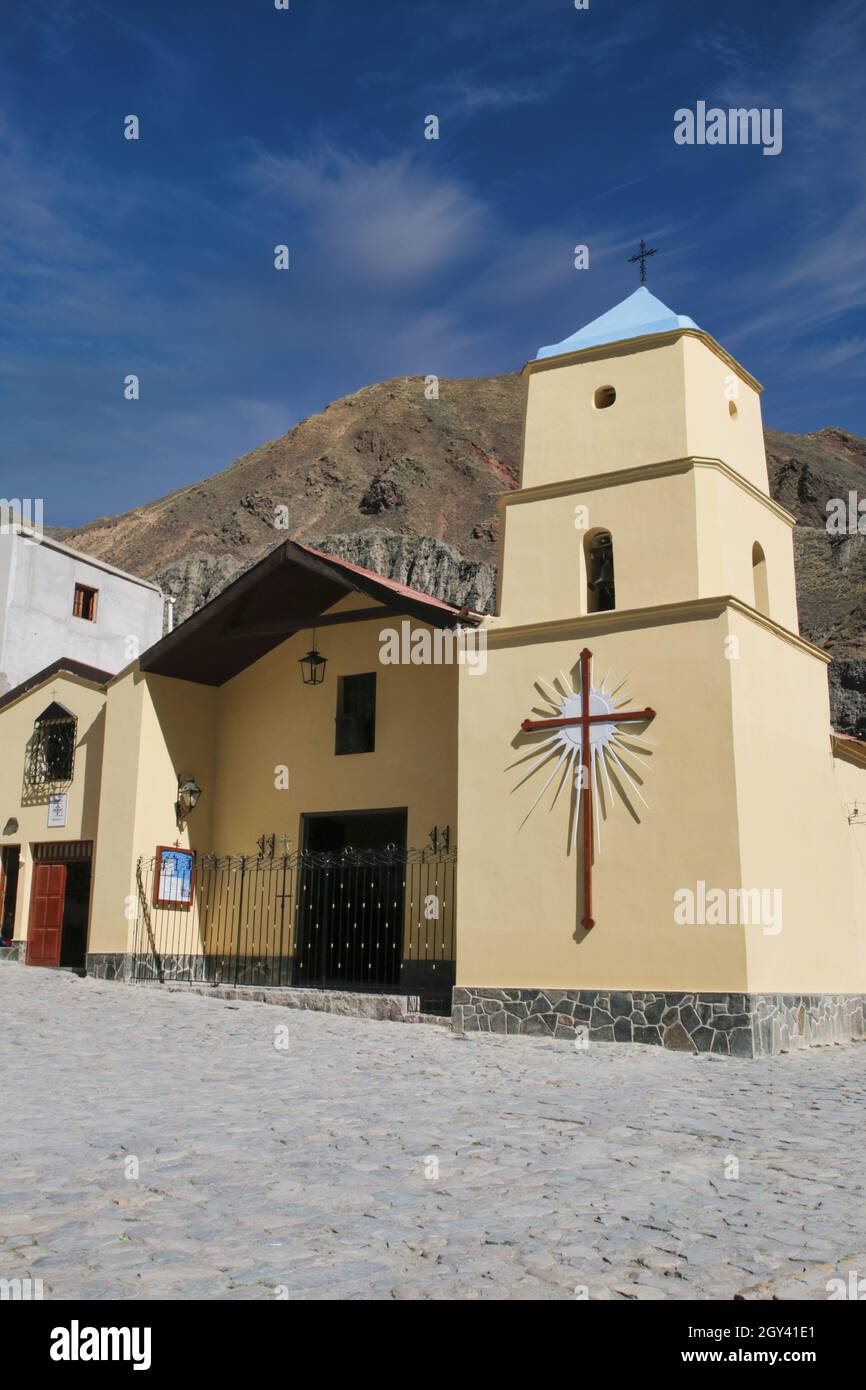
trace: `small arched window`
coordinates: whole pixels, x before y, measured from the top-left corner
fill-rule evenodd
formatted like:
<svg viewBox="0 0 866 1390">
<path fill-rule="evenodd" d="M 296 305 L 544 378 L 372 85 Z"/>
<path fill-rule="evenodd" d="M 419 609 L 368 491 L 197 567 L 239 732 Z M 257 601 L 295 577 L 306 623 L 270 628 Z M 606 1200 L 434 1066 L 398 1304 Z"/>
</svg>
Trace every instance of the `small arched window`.
<svg viewBox="0 0 866 1390">
<path fill-rule="evenodd" d="M 56 702 L 52 702 L 35 720 L 33 734 L 28 744 L 25 774 L 25 781 L 30 787 L 53 785 L 71 781 L 73 773 L 77 723 L 76 717 Z"/>
<path fill-rule="evenodd" d="M 584 548 L 587 590 L 587 613 L 609 611 L 615 609 L 615 590 L 613 545 L 611 533 L 603 528 L 589 532 L 584 541 Z"/>
<path fill-rule="evenodd" d="M 769 606 L 767 568 L 766 559 L 763 549 L 759 543 L 755 542 L 752 548 L 752 565 L 754 596 L 754 607 L 769 617 Z"/>
</svg>

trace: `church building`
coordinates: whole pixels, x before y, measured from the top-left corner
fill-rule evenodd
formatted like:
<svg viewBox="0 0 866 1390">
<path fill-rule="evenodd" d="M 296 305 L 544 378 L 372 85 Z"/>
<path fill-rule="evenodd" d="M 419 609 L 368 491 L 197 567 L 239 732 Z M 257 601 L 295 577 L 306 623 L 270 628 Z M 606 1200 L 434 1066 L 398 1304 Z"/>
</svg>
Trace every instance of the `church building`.
<svg viewBox="0 0 866 1390">
<path fill-rule="evenodd" d="M 411 1000 L 410 1010 L 450 1012 L 455 1029 L 563 1038 L 576 1046 L 623 1040 L 744 1057 L 866 1037 L 866 744 L 831 731 L 826 655 L 799 636 L 790 515 L 769 496 L 758 383 L 710 335 L 641 288 L 612 310 L 527 364 L 521 486 L 502 497 L 498 611 L 485 619 L 288 540 L 114 677 L 58 669 L 4 697 L 0 711 L 0 845 L 15 869 L 16 928 L 5 951 L 44 965 L 63 961 L 67 906 L 49 846 L 87 838 L 94 848 L 87 914 L 85 969 L 102 977 L 315 992 L 323 1001 L 353 992 Z M 64 763 L 69 823 L 45 825 L 53 762 L 40 716 L 58 706 L 76 721 L 74 761 Z M 43 768 L 35 789 L 21 766 Z"/>
</svg>

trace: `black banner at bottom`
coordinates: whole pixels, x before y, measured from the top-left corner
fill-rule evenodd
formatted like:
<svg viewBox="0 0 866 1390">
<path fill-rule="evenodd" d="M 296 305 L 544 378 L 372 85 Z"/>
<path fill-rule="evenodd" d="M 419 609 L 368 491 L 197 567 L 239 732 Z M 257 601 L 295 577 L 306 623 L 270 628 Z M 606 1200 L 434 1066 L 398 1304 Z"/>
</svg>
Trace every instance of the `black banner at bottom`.
<svg viewBox="0 0 866 1390">
<path fill-rule="evenodd" d="M 212 1302 L 18 1302 L 4 1307 L 7 1351 L 14 1349 L 19 1371 L 60 1376 L 95 1376 L 102 1370 L 143 1375 L 176 1372 L 290 1374 L 286 1340 L 299 1334 L 298 1304 L 273 1299 Z M 632 1357 L 645 1367 L 649 1355 L 653 1373 L 674 1366 L 699 1370 L 715 1366 L 811 1367 L 824 1375 L 851 1364 L 852 1341 L 861 1328 L 861 1310 L 843 1305 L 863 1299 L 855 1297 L 810 1302 L 778 1301 L 615 1301 L 543 1300 L 560 1306 L 553 1323 L 589 1354 L 588 1337 L 596 1357 L 613 1358 L 627 1378 Z M 520 1336 L 515 1308 L 537 1300 L 509 1301 L 508 1347 Z M 477 1306 L 497 1301 L 476 1297 L 465 1300 L 475 1308 L 480 1330 L 487 1328 L 487 1314 Z M 537 1312 L 525 1355 L 531 1359 L 539 1356 Z M 327 1346 L 329 1379 L 333 1375 L 340 1348 L 330 1339 Z M 439 1374 L 449 1371 L 444 1354 L 438 1360 Z M 311 1305 L 303 1303 L 305 1329 Z"/>
</svg>

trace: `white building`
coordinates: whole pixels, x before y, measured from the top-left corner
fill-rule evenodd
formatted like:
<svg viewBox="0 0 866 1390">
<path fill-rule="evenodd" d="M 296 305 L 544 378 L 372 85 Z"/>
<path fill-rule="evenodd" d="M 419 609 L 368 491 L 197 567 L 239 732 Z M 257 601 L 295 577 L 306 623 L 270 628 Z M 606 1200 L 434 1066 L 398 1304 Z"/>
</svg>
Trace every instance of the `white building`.
<svg viewBox="0 0 866 1390">
<path fill-rule="evenodd" d="M 24 526 L 6 523 L 0 530 L 0 694 L 12 689 L 62 656 L 113 675 L 163 636 L 166 600 L 158 586 L 79 552 Z"/>
</svg>

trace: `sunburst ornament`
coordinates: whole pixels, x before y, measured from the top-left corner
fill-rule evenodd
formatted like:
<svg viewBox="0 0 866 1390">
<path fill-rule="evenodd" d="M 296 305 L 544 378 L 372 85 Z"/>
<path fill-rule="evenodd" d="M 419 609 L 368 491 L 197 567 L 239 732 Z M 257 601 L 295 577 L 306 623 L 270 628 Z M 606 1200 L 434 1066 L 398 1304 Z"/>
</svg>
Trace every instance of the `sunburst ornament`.
<svg viewBox="0 0 866 1390">
<path fill-rule="evenodd" d="M 541 680 L 537 683 L 552 711 L 549 717 L 521 722 L 523 732 L 545 734 L 537 759 L 525 776 L 529 777 L 554 756 L 554 767 L 525 816 L 524 823 L 559 773 L 561 778 L 553 794 L 553 803 L 571 775 L 580 802 L 578 814 L 573 815 L 569 850 L 575 849 L 579 820 L 583 834 L 584 908 L 582 924 L 587 931 L 593 927 L 591 869 L 595 847 L 601 850 L 601 806 L 614 802 L 614 784 L 625 798 L 624 781 L 644 806 L 648 804 L 628 765 L 634 762 L 649 766 L 641 752 L 643 736 L 630 735 L 626 744 L 619 726 L 625 723 L 649 723 L 656 715 L 650 707 L 639 710 L 625 709 L 630 697 L 621 694 L 627 678 L 615 683 L 609 670 L 597 687 L 592 682 L 592 653 L 584 648 L 580 654 L 580 679 L 577 691 L 561 670 L 554 684 Z"/>
</svg>

